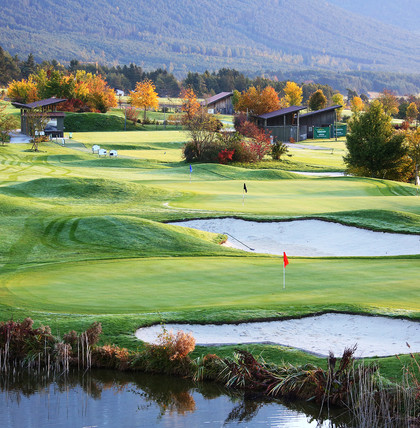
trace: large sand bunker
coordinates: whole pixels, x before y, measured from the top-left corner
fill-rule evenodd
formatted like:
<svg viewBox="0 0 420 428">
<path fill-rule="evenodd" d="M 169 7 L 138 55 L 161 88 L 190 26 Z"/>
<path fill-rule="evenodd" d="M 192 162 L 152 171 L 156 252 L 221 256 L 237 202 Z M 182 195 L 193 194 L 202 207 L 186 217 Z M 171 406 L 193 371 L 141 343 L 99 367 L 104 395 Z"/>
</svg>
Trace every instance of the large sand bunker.
<svg viewBox="0 0 420 428">
<path fill-rule="evenodd" d="M 178 222 L 172 224 L 210 232 L 228 234 L 227 245 L 249 252 L 249 247 L 253 248 L 255 252 L 281 255 L 285 252 L 291 256 L 327 257 L 332 256 L 383 256 L 420 254 L 420 235 L 414 235 L 378 232 L 346 226 L 335 223 L 316 220 L 299 220 L 283 222 L 259 222 L 228 218 L 221 218 L 217 219 L 207 219 Z"/>
<path fill-rule="evenodd" d="M 386 356 L 411 352 L 420 352 L 420 322 L 382 317 L 341 314 L 325 314 L 323 315 L 292 320 L 218 325 L 202 325 L 168 324 L 164 326 L 168 330 L 190 332 L 196 340 L 197 345 L 216 345 L 262 343 L 270 343 L 293 347 L 319 355 L 327 356 L 330 350 L 337 356 L 341 355 L 344 349 L 357 344 L 356 357 L 363 357 Z M 157 337 L 162 331 L 161 324 L 149 327 L 141 328 L 135 332 L 137 338 L 149 343 L 156 343 Z"/>
</svg>

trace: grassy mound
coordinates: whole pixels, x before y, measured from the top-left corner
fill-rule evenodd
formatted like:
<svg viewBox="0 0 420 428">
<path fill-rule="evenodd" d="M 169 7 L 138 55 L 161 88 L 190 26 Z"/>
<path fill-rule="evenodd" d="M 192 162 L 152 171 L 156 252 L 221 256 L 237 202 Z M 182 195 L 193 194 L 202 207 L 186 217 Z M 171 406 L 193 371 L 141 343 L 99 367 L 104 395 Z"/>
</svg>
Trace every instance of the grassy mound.
<svg viewBox="0 0 420 428">
<path fill-rule="evenodd" d="M 234 180 L 276 180 L 295 179 L 299 180 L 308 178 L 301 175 L 281 170 L 267 169 L 249 169 L 237 166 L 216 164 L 192 164 L 192 181 Z M 161 171 L 162 175 L 168 178 L 170 174 L 174 179 L 181 175 L 183 179 L 189 179 L 190 170 L 189 169 L 189 164 L 183 163 Z"/>
<path fill-rule="evenodd" d="M 84 132 L 107 131 L 124 131 L 125 127 L 125 121 L 124 117 L 110 114 L 92 113 L 71 113 L 67 112 L 65 117 L 64 124 L 66 132 Z M 141 129 L 141 125 L 133 125 L 131 121 L 127 121 L 126 126 L 126 130 L 132 130 Z"/>
<path fill-rule="evenodd" d="M 103 254 L 115 255 L 129 254 L 133 256 L 157 256 L 188 254 L 220 254 L 224 251 L 228 253 L 230 251 L 217 245 L 224 240 L 224 236 L 175 226 L 167 225 L 147 220 L 124 216 L 94 216 L 92 217 L 70 218 L 62 218 L 51 221 L 44 230 L 43 239 L 61 246 L 81 246 L 92 251 L 96 250 Z"/>
<path fill-rule="evenodd" d="M 164 196 L 165 191 L 155 189 L 149 186 L 143 186 L 139 184 L 120 182 L 103 179 L 73 178 L 42 178 L 1 188 L 0 192 L 6 193 L 14 193 L 18 192 L 23 195 L 38 198 L 58 198 L 81 199 L 99 199 L 103 203 L 114 203 L 117 201 L 135 198 L 138 201 Z"/>
<path fill-rule="evenodd" d="M 325 214 L 321 216 L 324 219 L 328 219 L 354 226 L 375 230 L 406 233 L 420 233 L 420 215 L 413 213 L 383 210 L 366 209 L 368 210 L 362 210 Z"/>
</svg>

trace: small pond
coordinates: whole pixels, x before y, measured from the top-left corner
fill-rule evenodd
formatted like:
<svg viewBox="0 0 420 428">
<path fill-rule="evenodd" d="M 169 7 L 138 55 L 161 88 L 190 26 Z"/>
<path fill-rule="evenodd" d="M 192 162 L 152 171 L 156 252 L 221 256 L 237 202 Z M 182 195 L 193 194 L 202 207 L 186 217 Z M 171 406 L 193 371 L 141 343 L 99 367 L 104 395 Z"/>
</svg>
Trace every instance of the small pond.
<svg viewBox="0 0 420 428">
<path fill-rule="evenodd" d="M 230 218 L 192 220 L 171 223 L 175 225 L 216 233 L 228 234 L 228 245 L 242 250 L 281 255 L 285 252 L 291 256 L 318 257 L 345 256 L 383 256 L 420 254 L 420 235 L 403 234 L 379 232 L 352 227 L 330 222 L 315 220 L 299 220 L 279 222 L 262 222 L 248 221 Z"/>
<path fill-rule="evenodd" d="M 277 400 L 270 400 L 237 392 L 229 392 L 220 385 L 204 383 L 196 384 L 184 379 L 138 373 L 125 373 L 103 370 L 97 370 L 82 374 L 71 374 L 54 380 L 42 374 L 35 376 L 24 373 L 12 376 L 0 375 L 0 427 L 5 428 L 42 428 L 163 427 L 222 427 L 226 426 L 261 427 L 345 427 L 345 416 L 329 416 L 320 412 L 316 406 L 307 403 L 299 404 L 285 404 Z"/>
</svg>

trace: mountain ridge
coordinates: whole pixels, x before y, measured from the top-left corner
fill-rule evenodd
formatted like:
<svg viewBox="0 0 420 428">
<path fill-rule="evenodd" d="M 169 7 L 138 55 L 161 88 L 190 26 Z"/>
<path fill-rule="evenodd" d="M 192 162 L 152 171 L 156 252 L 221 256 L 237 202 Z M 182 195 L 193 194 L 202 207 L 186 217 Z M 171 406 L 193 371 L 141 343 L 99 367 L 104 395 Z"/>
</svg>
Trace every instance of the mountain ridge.
<svg viewBox="0 0 420 428">
<path fill-rule="evenodd" d="M 2 15 L 0 19 L 0 38 L 5 49 L 22 57 L 32 52 L 37 60 L 56 59 L 65 63 L 74 58 L 111 64 L 135 62 L 147 69 L 162 67 L 181 75 L 189 71 L 215 70 L 224 67 L 236 68 L 245 71 L 286 70 L 290 69 L 357 70 L 374 70 L 404 72 L 417 72 L 420 55 L 420 35 L 344 9 L 323 0 L 296 0 L 292 2 L 285 0 L 202 0 L 198 3 L 191 0 L 178 0 L 175 4 L 160 0 L 151 3 L 144 0 L 96 0 L 94 4 L 77 0 L 16 0 L 10 3 L 5 0 L 0 0 Z"/>
</svg>

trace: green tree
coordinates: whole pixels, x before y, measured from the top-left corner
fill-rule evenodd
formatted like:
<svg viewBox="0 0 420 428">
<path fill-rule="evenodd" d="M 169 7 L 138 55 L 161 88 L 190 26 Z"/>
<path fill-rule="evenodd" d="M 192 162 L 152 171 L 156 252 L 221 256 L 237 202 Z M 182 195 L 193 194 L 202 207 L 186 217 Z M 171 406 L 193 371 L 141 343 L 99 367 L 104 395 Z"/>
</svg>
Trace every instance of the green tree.
<svg viewBox="0 0 420 428">
<path fill-rule="evenodd" d="M 36 72 L 36 65 L 33 54 L 31 52 L 28 56 L 27 60 L 22 63 L 21 70 L 22 76 L 24 79 L 28 79 L 31 74 L 35 74 Z"/>
<path fill-rule="evenodd" d="M 0 140 L 3 146 L 6 142 L 10 141 L 10 138 L 9 133 L 18 127 L 18 121 L 14 116 L 5 113 L 6 107 L 6 105 L 0 105 Z"/>
<path fill-rule="evenodd" d="M 8 52 L 3 50 L 0 45 L 0 86 L 7 86 L 12 80 L 19 79 L 21 76 L 18 59 L 16 58 L 12 58 Z"/>
<path fill-rule="evenodd" d="M 406 112 L 406 118 L 410 123 L 417 119 L 419 112 L 415 103 L 413 102 L 408 105 Z"/>
<path fill-rule="evenodd" d="M 337 118 L 337 120 L 341 120 L 343 109 L 344 111 L 345 103 L 344 98 L 342 94 L 341 93 L 337 93 L 332 96 L 332 101 L 333 105 L 341 105 L 342 107 L 336 110 Z"/>
<path fill-rule="evenodd" d="M 29 135 L 31 138 L 32 145 L 31 150 L 38 152 L 39 143 L 42 143 L 43 137 L 39 134 L 44 131 L 46 126 L 50 119 L 48 113 L 43 111 L 39 108 L 35 108 L 33 109 L 25 110 L 25 117 Z"/>
<path fill-rule="evenodd" d="M 399 169 L 404 162 L 404 158 L 407 153 L 407 150 L 404 144 L 404 134 L 395 132 L 391 124 L 391 118 L 384 111 L 381 103 L 376 100 L 370 105 L 365 113 L 354 115 L 349 124 L 350 132 L 347 136 L 346 144 L 348 152 L 344 159 L 348 172 L 355 175 L 364 176 L 369 176 L 379 178 L 393 178 L 397 175 Z"/>
<path fill-rule="evenodd" d="M 232 102 L 233 106 L 235 111 L 236 111 L 236 107 L 241 95 L 241 93 L 237 90 L 236 89 L 233 91 Z"/>
<path fill-rule="evenodd" d="M 349 88 L 347 88 L 347 101 L 350 105 L 350 103 L 354 97 L 358 97 L 358 95 L 356 91 Z"/>
<path fill-rule="evenodd" d="M 321 110 L 327 106 L 327 99 L 321 89 L 319 89 L 311 95 L 308 102 L 309 108 L 313 111 Z"/>
<path fill-rule="evenodd" d="M 377 99 L 382 103 L 384 112 L 391 116 L 397 115 L 398 114 L 398 110 L 399 104 L 397 99 L 395 95 L 390 91 L 386 89 L 384 89 L 384 90 Z"/>
<path fill-rule="evenodd" d="M 198 161 L 210 161 L 218 155 L 214 150 L 214 145 L 217 135 L 217 131 L 221 129 L 222 125 L 218 119 L 213 115 L 208 113 L 205 108 L 201 107 L 191 116 L 185 115 L 185 119 L 183 123 L 189 137 L 189 140 L 183 148 L 183 156 L 187 162 Z"/>
</svg>

